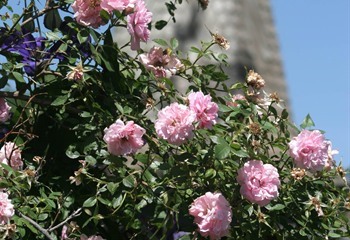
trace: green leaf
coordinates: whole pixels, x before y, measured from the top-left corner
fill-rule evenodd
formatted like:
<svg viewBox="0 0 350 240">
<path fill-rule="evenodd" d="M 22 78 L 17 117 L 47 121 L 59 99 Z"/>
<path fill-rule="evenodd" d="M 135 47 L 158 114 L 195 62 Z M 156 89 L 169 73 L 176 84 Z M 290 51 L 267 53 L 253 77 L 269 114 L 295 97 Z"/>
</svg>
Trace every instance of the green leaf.
<svg viewBox="0 0 350 240">
<path fill-rule="evenodd" d="M 123 195 L 119 195 L 117 198 L 113 198 L 112 203 L 112 207 L 115 208 L 116 208 L 122 205 L 124 200 Z"/>
<path fill-rule="evenodd" d="M 51 104 L 53 106 L 59 106 L 64 105 L 67 101 L 69 97 L 68 95 L 60 95 L 62 96 L 58 96 Z"/>
<path fill-rule="evenodd" d="M 59 14 L 58 9 L 54 9 L 52 10 L 47 12 L 44 17 L 44 24 L 46 28 L 53 31 L 54 30 L 57 28 L 59 28 L 62 22 L 61 18 Z"/>
<path fill-rule="evenodd" d="M 288 115 L 288 111 L 285 109 L 284 108 L 281 114 L 282 119 L 287 119 L 289 114 Z"/>
<path fill-rule="evenodd" d="M 340 238 L 341 236 L 341 235 L 334 232 L 330 232 L 328 235 L 328 237 L 336 238 Z"/>
<path fill-rule="evenodd" d="M 303 129 L 315 126 L 314 122 L 309 114 L 307 114 L 307 115 L 304 119 L 301 125 L 299 126 Z"/>
<path fill-rule="evenodd" d="M 22 74 L 18 72 L 12 72 L 12 73 L 14 77 L 18 82 L 25 83 L 25 81 Z"/>
<path fill-rule="evenodd" d="M 8 77 L 3 75 L 2 76 L 0 79 L 0 88 L 4 88 L 6 85 L 8 81 Z"/>
<path fill-rule="evenodd" d="M 102 18 L 103 22 L 107 23 L 109 21 L 110 17 L 109 13 L 105 10 L 101 10 L 100 13 L 100 17 Z"/>
<path fill-rule="evenodd" d="M 216 175 L 216 170 L 211 168 L 212 169 L 208 169 L 205 173 L 205 178 L 214 178 Z"/>
<path fill-rule="evenodd" d="M 167 25 L 167 21 L 161 20 L 159 21 L 158 21 L 155 23 L 155 27 L 157 30 L 161 30 L 162 29 Z"/>
<path fill-rule="evenodd" d="M 154 39 L 153 41 L 158 44 L 165 47 L 169 47 L 168 43 L 164 40 L 162 39 Z"/>
<path fill-rule="evenodd" d="M 112 194 L 114 194 L 117 189 L 119 185 L 120 184 L 116 183 L 109 182 L 107 185 L 107 187 L 108 191 Z"/>
<path fill-rule="evenodd" d="M 96 204 L 97 200 L 95 196 L 93 196 L 84 201 L 83 206 L 83 207 L 87 207 L 86 208 L 94 206 Z"/>
<path fill-rule="evenodd" d="M 71 145 L 67 148 L 66 153 L 66 154 L 69 158 L 74 159 L 78 158 L 80 155 L 80 153 L 75 150 L 75 146 Z"/>
<path fill-rule="evenodd" d="M 171 47 L 173 50 L 177 48 L 178 46 L 178 40 L 175 38 L 171 38 L 170 43 Z"/>
<path fill-rule="evenodd" d="M 246 152 L 242 150 L 238 150 L 232 149 L 232 153 L 237 156 L 242 158 L 246 158 L 249 157 L 249 154 Z"/>
<path fill-rule="evenodd" d="M 87 30 L 83 29 L 82 30 L 78 32 L 77 37 L 80 44 L 84 43 L 88 40 L 89 36 L 89 32 Z"/>
<path fill-rule="evenodd" d="M 222 159 L 227 158 L 231 150 L 231 149 L 228 143 L 227 142 L 223 142 L 221 143 L 216 145 L 214 149 L 215 157 L 218 159 Z"/>
<path fill-rule="evenodd" d="M 124 186 L 129 188 L 133 188 L 135 185 L 136 184 L 136 180 L 134 176 L 132 175 L 130 175 L 126 177 L 122 180 Z"/>
<path fill-rule="evenodd" d="M 264 207 L 270 211 L 276 211 L 284 209 L 286 206 L 282 204 L 277 204 L 273 206 L 272 207 L 268 205 Z"/>
<path fill-rule="evenodd" d="M 58 32 L 47 32 L 46 35 L 48 39 L 48 40 L 53 41 L 55 41 L 60 40 L 60 36 L 59 36 Z"/>
</svg>

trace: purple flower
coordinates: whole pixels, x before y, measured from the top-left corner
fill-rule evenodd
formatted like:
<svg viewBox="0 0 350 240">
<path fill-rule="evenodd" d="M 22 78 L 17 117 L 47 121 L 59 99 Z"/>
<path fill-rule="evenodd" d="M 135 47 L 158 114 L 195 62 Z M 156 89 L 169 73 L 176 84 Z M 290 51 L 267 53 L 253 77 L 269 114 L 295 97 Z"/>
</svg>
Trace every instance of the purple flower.
<svg viewBox="0 0 350 240">
<path fill-rule="evenodd" d="M 40 66 L 43 61 L 49 57 L 49 54 L 45 50 L 44 41 L 45 43 L 46 39 L 42 37 L 35 37 L 30 33 L 29 33 L 24 29 L 21 31 L 15 31 L 9 35 L 6 29 L 2 28 L 0 32 L 5 35 L 5 37 L 1 46 L 1 49 L 3 52 L 16 53 L 22 57 L 21 61 L 24 65 L 25 63 L 24 70 L 28 76 L 33 76 L 40 70 Z"/>
</svg>

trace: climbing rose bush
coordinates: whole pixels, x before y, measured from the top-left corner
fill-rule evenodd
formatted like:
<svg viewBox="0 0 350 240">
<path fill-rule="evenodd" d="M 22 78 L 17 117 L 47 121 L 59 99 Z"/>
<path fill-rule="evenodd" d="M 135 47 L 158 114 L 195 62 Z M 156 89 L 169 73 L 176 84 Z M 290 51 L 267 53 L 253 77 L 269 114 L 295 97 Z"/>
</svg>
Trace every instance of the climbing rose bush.
<svg viewBox="0 0 350 240">
<path fill-rule="evenodd" d="M 242 68 L 247 74 L 239 79 L 231 79 L 225 72 L 237 53 L 227 51 L 230 45 L 224 34 L 208 29 L 208 35 L 183 52 L 183 43 L 172 36 L 163 39 L 154 37 L 158 31 L 168 32 L 167 25 L 176 21 L 182 15 L 176 9 L 187 1 L 171 0 L 164 2 L 164 14 L 158 16 L 147 8 L 152 1 L 136 0 L 56 0 L 34 1 L 0 1 L 0 15 L 3 24 L 0 29 L 0 239 L 96 240 L 107 239 L 167 239 L 171 240 L 228 239 L 337 239 L 350 236 L 348 213 L 350 200 L 345 170 L 325 131 L 317 130 L 309 114 L 300 124 L 291 120 L 283 98 L 264 89 L 270 81 L 253 70 Z M 211 11 L 211 2 L 198 0 L 199 7 Z"/>
</svg>

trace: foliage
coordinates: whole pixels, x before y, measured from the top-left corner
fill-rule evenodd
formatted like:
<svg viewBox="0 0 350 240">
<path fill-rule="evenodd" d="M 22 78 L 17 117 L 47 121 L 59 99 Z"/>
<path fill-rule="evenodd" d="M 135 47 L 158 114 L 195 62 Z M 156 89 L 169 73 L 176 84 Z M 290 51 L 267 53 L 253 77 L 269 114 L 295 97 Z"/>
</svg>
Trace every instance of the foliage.
<svg viewBox="0 0 350 240">
<path fill-rule="evenodd" d="M 222 70 L 227 58 L 221 49 L 219 54 L 213 50 L 215 45 L 223 47 L 224 38 L 216 34 L 213 39 L 206 39 L 198 47 L 192 47 L 189 53 L 182 53 L 177 46 L 182 44 L 175 39 L 155 39 L 147 44 L 148 48 L 154 46 L 163 47 L 167 55 L 176 55 L 181 61 L 182 66 L 173 77 L 158 77 L 141 63 L 138 57 L 144 50 L 130 52 L 130 44 L 122 46 L 112 40 L 113 30 L 126 33 L 126 14 L 116 11 L 111 14 L 102 11 L 101 16 L 109 25 L 95 29 L 80 25 L 74 20 L 70 6 L 74 1 L 65 0 L 46 1 L 46 5 L 32 0 L 19 15 L 9 1 L 1 1 L 3 24 L 0 39 L 1 67 L 0 94 L 11 106 L 12 117 L 1 125 L 4 133 L 1 142 L 15 142 L 22 152 L 23 170 L 16 170 L 5 164 L 0 168 L 2 190 L 8 193 L 16 212 L 8 223 L 0 225 L 1 234 L 5 238 L 20 239 L 60 239 L 62 228 L 66 227 L 70 239 L 78 238 L 82 235 L 99 235 L 106 239 L 172 239 L 173 234 L 180 231 L 188 232 L 179 239 L 202 239 L 188 210 L 193 201 L 207 192 L 221 192 L 232 208 L 232 219 L 229 239 L 331 239 L 349 235 L 349 221 L 345 214 L 350 204 L 349 188 L 345 185 L 336 186 L 334 178 L 345 178 L 345 174 L 340 165 L 314 173 L 307 171 L 301 178 L 292 177 L 296 167 L 289 153 L 289 143 L 292 137 L 304 128 L 311 129 L 314 124 L 309 115 L 299 128 L 290 122 L 289 114 L 276 94 L 271 95 L 257 90 L 247 82 L 230 85 L 229 78 Z M 219 108 L 218 122 L 211 129 L 196 128 L 193 138 L 178 146 L 158 137 L 154 125 L 157 112 L 175 102 L 186 105 L 189 91 L 208 93 Z M 254 204 L 242 197 L 237 179 L 237 171 L 250 159 L 256 159 L 272 165 L 278 170 L 281 184 L 278 197 L 265 206 Z M 107 150 L 107 144 L 103 141 L 104 129 L 119 119 L 125 122 L 132 121 L 146 130 L 143 139 L 145 146 L 134 154 L 113 157 Z M 176 5 L 183 1 L 175 1 L 166 3 L 171 19 L 175 20 Z M 167 19 L 151 24 L 152 31 L 166 27 Z M 176 86 L 180 81 L 189 84 L 188 93 L 179 92 Z M 232 97 L 238 92 L 244 94 L 247 100 L 238 100 L 232 105 Z M 202 8 L 209 2 L 201 0 Z"/>
</svg>

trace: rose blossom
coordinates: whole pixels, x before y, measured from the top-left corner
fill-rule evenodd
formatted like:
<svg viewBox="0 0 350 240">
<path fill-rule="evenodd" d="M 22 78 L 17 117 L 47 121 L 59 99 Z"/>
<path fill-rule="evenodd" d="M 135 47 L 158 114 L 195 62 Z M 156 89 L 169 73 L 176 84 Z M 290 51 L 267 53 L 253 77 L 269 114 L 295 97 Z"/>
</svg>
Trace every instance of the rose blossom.
<svg viewBox="0 0 350 240">
<path fill-rule="evenodd" d="M 144 0 L 137 0 L 135 3 L 134 13 L 128 15 L 127 18 L 127 28 L 131 36 L 131 48 L 132 50 L 136 50 L 140 49 L 140 41 L 146 42 L 149 40 L 150 32 L 148 28 L 148 24 L 151 22 L 152 18 L 152 14 L 146 7 Z"/>
<path fill-rule="evenodd" d="M 80 240 L 104 240 L 101 236 L 97 235 L 93 235 L 89 237 L 88 237 L 84 234 L 80 236 Z"/>
<path fill-rule="evenodd" d="M 129 8 L 133 9 L 135 6 L 135 2 L 138 0 L 102 0 L 100 4 L 101 8 L 110 13 L 114 10 L 116 10 L 120 12 L 122 12 L 126 9 Z"/>
<path fill-rule="evenodd" d="M 71 5 L 75 13 L 74 16 L 75 17 L 77 22 L 82 25 L 85 26 L 90 26 L 94 28 L 98 28 L 100 26 L 105 24 L 100 16 L 101 7 L 100 4 L 100 0 L 77 0 Z"/>
<path fill-rule="evenodd" d="M 246 199 L 253 203 L 257 203 L 258 205 L 263 206 L 267 205 L 270 201 L 278 197 L 279 194 L 278 189 L 280 185 L 279 175 L 277 169 L 273 165 L 269 164 L 263 164 L 263 162 L 259 160 L 251 160 L 246 162 L 243 167 L 238 170 L 237 182 L 241 185 L 240 192 Z"/>
<path fill-rule="evenodd" d="M 232 220 L 232 213 L 231 208 L 228 202 L 225 198 L 221 193 L 214 193 L 208 192 L 194 200 L 189 210 L 189 214 L 195 217 L 194 221 L 198 226 L 198 230 L 202 236 L 206 237 L 209 236 L 211 240 L 215 240 L 228 235 L 229 233 L 230 224 Z"/>
<path fill-rule="evenodd" d="M 8 200 L 8 194 L 1 191 L 0 192 L 0 224 L 7 224 L 7 223 L 9 220 L 14 214 L 14 207 L 9 198 Z"/>
<path fill-rule="evenodd" d="M 11 116 L 11 112 L 10 114 L 11 107 L 9 106 L 4 98 L 0 98 L 0 123 L 3 123 L 7 121 Z"/>
<path fill-rule="evenodd" d="M 168 51 L 163 51 L 163 49 L 159 47 L 154 47 L 146 54 L 140 54 L 139 58 L 140 62 L 144 65 L 146 69 L 152 72 L 157 78 L 164 77 L 168 78 L 176 74 L 177 71 L 183 67 L 182 63 L 181 62 L 175 55 L 171 54 L 171 55 L 166 52 Z"/>
<path fill-rule="evenodd" d="M 136 124 L 132 121 L 128 121 L 125 125 L 123 121 L 119 119 L 108 128 L 105 128 L 103 140 L 107 143 L 107 147 L 109 152 L 114 155 L 124 155 L 134 153 L 144 145 L 142 138 L 146 130 Z"/>
<path fill-rule="evenodd" d="M 11 166 L 13 169 L 17 170 L 21 170 L 23 166 L 23 162 L 21 156 L 21 151 L 15 143 L 11 142 L 5 142 L 3 146 L 0 151 L 0 162 Z"/>
<path fill-rule="evenodd" d="M 216 124 L 218 116 L 218 105 L 215 103 L 211 101 L 211 96 L 209 95 L 205 95 L 201 92 L 191 92 L 188 96 L 189 104 L 189 108 L 196 113 L 196 119 L 199 123 L 199 128 L 207 128 L 211 129 L 212 125 Z"/>
<path fill-rule="evenodd" d="M 159 137 L 166 140 L 172 144 L 179 145 L 185 142 L 193 136 L 193 132 L 192 132 L 194 128 L 193 123 L 195 120 L 196 116 L 194 112 L 190 110 L 187 106 L 180 104 L 176 103 L 172 103 L 171 105 L 166 107 L 158 112 L 158 118 L 155 123 L 155 128 L 157 133 Z"/>
<path fill-rule="evenodd" d="M 291 156 L 294 160 L 295 165 L 298 167 L 307 169 L 311 171 L 311 172 L 320 171 L 325 167 L 329 166 L 329 158 L 332 158 L 332 155 L 337 153 L 331 150 L 331 142 L 325 140 L 324 135 L 320 131 L 316 130 L 311 131 L 307 130 L 303 130 L 295 137 L 290 141 L 289 146 L 290 149 L 289 152 Z"/>
</svg>

